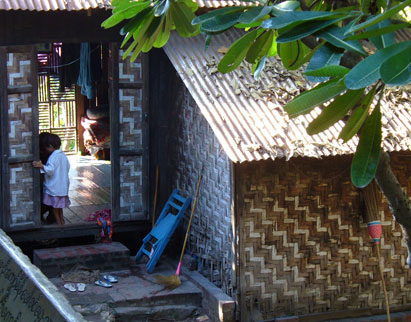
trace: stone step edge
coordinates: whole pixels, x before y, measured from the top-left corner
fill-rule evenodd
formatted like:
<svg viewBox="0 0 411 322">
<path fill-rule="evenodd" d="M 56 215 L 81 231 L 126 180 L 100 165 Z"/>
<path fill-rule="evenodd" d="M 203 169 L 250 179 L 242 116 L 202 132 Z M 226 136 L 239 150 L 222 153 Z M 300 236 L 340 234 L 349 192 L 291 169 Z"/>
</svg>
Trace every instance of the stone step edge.
<svg viewBox="0 0 411 322">
<path fill-rule="evenodd" d="M 148 307 L 160 305 L 181 305 L 186 304 L 190 305 L 201 306 L 202 299 L 202 295 L 201 291 L 192 292 L 171 294 L 164 294 L 147 298 L 141 298 L 122 300 L 109 303 L 111 307 L 117 306 L 126 307 L 135 307 L 135 305 L 139 305 L 141 307 Z"/>
</svg>

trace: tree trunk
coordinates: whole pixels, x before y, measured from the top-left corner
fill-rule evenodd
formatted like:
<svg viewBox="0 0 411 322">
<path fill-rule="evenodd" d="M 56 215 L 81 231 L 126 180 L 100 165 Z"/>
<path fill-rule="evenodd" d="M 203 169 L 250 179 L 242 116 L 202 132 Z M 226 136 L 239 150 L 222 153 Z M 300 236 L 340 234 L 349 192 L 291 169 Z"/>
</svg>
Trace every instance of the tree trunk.
<svg viewBox="0 0 411 322">
<path fill-rule="evenodd" d="M 401 225 L 408 250 L 407 263 L 411 269 L 411 242 L 409 236 L 411 236 L 411 205 L 406 194 L 399 183 L 391 168 L 389 156 L 387 152 L 381 151 L 380 159 L 375 178 L 377 183 L 388 202 L 391 211 L 395 220 Z"/>
</svg>

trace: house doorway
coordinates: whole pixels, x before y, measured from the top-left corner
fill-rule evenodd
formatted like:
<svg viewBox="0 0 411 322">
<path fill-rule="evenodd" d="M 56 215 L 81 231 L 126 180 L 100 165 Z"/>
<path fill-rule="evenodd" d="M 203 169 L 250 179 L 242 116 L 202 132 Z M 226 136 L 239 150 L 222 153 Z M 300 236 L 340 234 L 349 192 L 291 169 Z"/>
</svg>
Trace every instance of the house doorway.
<svg viewBox="0 0 411 322">
<path fill-rule="evenodd" d="M 100 44 L 76 44 L 53 43 L 38 45 L 38 92 L 39 114 L 39 133 L 46 132 L 57 134 L 62 142 L 61 149 L 68 157 L 70 164 L 69 178 L 70 182 L 69 196 L 71 201 L 70 207 L 63 210 L 65 224 L 85 224 L 93 218 L 95 213 L 107 209 L 111 209 L 111 192 L 110 123 L 108 99 L 108 46 Z M 53 217 L 49 215 L 47 208 L 42 207 L 43 224 L 53 224 Z M 83 77 L 83 86 L 77 85 L 80 73 Z"/>
</svg>

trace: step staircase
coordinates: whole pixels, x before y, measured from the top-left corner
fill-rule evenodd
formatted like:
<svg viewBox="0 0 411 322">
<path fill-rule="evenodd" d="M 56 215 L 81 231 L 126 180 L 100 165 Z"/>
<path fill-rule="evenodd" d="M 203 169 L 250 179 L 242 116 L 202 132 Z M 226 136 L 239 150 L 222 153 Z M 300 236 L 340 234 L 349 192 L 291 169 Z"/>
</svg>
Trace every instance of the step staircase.
<svg viewBox="0 0 411 322">
<path fill-rule="evenodd" d="M 175 272 L 175 263 L 169 264 L 166 258 L 162 258 L 151 275 L 149 274 L 145 263 L 136 263 L 134 257 L 130 257 L 128 248 L 117 242 L 107 244 L 94 244 L 34 250 L 33 255 L 33 261 L 66 297 L 74 308 L 85 317 L 87 321 L 99 322 L 116 321 L 147 321 L 154 320 L 195 321 L 195 316 L 204 315 L 202 308 L 202 291 L 184 276 L 180 276 L 182 284 L 177 288 L 171 291 L 157 282 L 155 275 L 172 276 Z M 71 292 L 63 287 L 66 282 L 62 280 L 61 276 L 81 264 L 91 270 L 98 270 L 101 277 L 105 272 L 118 277 L 118 283 L 114 283 L 110 289 L 95 285 L 93 282 L 87 284 L 84 292 Z"/>
</svg>

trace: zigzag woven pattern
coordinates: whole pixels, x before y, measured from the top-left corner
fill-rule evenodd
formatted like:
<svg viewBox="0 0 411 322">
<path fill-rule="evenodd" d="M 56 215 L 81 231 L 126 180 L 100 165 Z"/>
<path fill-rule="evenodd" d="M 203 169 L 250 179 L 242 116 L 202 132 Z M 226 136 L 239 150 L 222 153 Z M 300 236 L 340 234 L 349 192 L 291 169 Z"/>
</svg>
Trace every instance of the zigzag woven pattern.
<svg viewBox="0 0 411 322">
<path fill-rule="evenodd" d="M 125 88 L 119 89 L 119 120 L 120 125 L 119 134 L 120 148 L 135 151 L 143 148 L 143 128 L 142 105 L 142 99 L 143 89 L 127 88 L 133 86 L 135 82 L 140 81 L 143 79 L 141 61 L 140 57 L 133 64 L 129 59 L 119 60 L 119 81 Z M 134 156 L 120 156 L 120 220 L 134 220 L 143 218 L 137 218 L 136 213 L 143 212 L 143 165 L 142 156 L 138 155 Z M 121 58 L 125 51 L 120 50 L 119 54 Z"/>
<path fill-rule="evenodd" d="M 199 196 L 192 224 L 190 236 L 188 243 L 188 252 L 196 255 L 198 259 L 200 272 L 229 295 L 233 295 L 233 272 L 232 268 L 233 258 L 232 245 L 233 241 L 232 234 L 231 208 L 230 162 L 207 122 L 201 114 L 199 109 L 188 92 L 187 88 L 183 87 L 178 102 L 181 107 L 180 111 L 176 109 L 170 117 L 174 122 L 172 135 L 170 135 L 169 153 L 174 163 L 173 184 L 180 190 L 182 195 L 194 197 L 199 174 L 203 167 L 203 178 L 200 189 Z M 189 211 L 185 214 L 184 230 L 188 225 Z"/>
<path fill-rule="evenodd" d="M 119 59 L 119 82 L 122 83 L 133 83 L 142 79 L 141 56 L 137 58 L 135 62 L 131 62 L 129 58 L 123 60 L 122 57 L 123 56 L 125 51 L 120 49 L 119 54 L 120 58 Z"/>
<path fill-rule="evenodd" d="M 142 89 L 120 89 L 120 145 L 122 148 L 133 149 L 138 149 L 142 148 L 142 108 L 141 104 L 142 96 Z"/>
<path fill-rule="evenodd" d="M 127 156 L 125 157 L 121 156 L 120 159 L 120 220 L 130 220 L 135 219 L 135 213 L 143 211 L 142 207 L 143 203 L 142 188 L 142 170 L 141 157 L 131 157 Z"/>
<path fill-rule="evenodd" d="M 14 95 L 8 95 L 9 107 L 8 105 L 9 128 L 9 156 L 24 155 L 32 154 L 33 147 L 32 142 L 32 117 L 31 94 L 18 94 Z"/>
<path fill-rule="evenodd" d="M 9 166 L 9 171 L 10 177 L 9 179 L 11 195 L 10 196 L 10 206 L 11 224 L 16 224 L 31 221 L 31 218 L 33 218 L 34 208 L 34 203 L 32 198 L 33 192 L 33 186 L 32 167 L 30 163 L 20 163 L 18 164 L 13 164 Z"/>
<path fill-rule="evenodd" d="M 30 84 L 31 70 L 31 52 L 16 53 L 12 53 L 8 53 L 7 64 L 8 80 L 9 86 L 25 85 Z"/>
<path fill-rule="evenodd" d="M 382 308 L 384 303 L 373 240 L 368 236 L 367 225 L 362 219 L 362 209 L 359 193 L 352 185 L 349 178 L 350 159 L 346 157 L 334 157 L 323 160 L 295 159 L 288 161 L 260 161 L 258 165 L 250 163 L 239 166 L 240 185 L 239 200 L 244 200 L 242 246 L 240 257 L 243 264 L 241 272 L 245 278 L 241 291 L 245 296 L 244 305 L 251 311 L 257 311 L 266 319 L 284 315 L 294 315 L 362 308 Z M 381 248 L 385 278 L 392 306 L 405 304 L 411 300 L 411 274 L 406 265 L 407 253 L 399 225 L 393 221 L 385 200 L 379 207 L 383 229 Z M 407 177 L 411 174 L 407 157 L 395 156 L 393 162 L 397 173 L 403 172 L 398 179 L 405 188 L 411 184 Z"/>
</svg>

